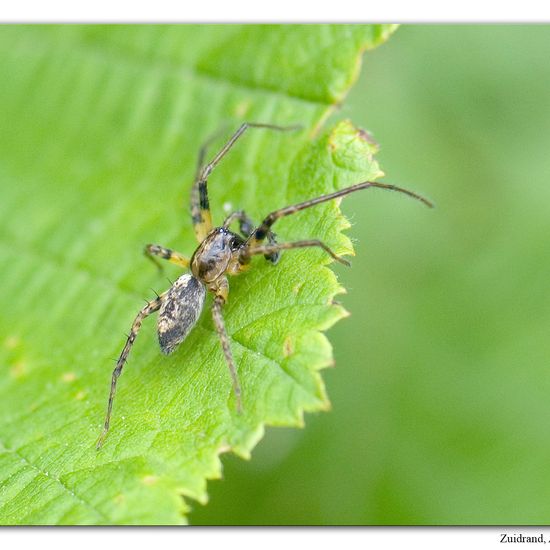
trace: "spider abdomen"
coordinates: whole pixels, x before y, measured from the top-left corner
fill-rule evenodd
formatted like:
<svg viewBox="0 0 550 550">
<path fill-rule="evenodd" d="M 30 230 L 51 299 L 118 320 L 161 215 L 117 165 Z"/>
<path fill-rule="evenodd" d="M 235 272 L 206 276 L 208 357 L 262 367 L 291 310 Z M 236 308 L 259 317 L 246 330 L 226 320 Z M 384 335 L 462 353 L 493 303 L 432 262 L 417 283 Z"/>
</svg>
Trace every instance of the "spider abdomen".
<svg viewBox="0 0 550 550">
<path fill-rule="evenodd" d="M 158 337 L 161 350 L 164 354 L 170 354 L 187 336 L 199 318 L 205 301 L 206 289 L 202 283 L 190 274 L 184 274 L 175 281 L 169 291 L 159 311 L 158 320 Z"/>
</svg>

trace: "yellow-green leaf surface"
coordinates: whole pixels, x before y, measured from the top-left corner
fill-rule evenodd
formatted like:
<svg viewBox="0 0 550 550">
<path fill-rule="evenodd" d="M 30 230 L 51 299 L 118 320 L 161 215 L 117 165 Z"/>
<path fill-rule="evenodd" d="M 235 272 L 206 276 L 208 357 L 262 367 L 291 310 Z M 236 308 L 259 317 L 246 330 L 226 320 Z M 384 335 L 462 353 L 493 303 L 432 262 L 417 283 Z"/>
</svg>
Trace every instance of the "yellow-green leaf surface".
<svg viewBox="0 0 550 550">
<path fill-rule="evenodd" d="M 230 299 L 224 314 L 243 389 L 244 414 L 237 415 L 229 373 L 207 308 L 186 342 L 170 357 L 159 353 L 154 318 L 146 319 L 120 379 L 111 431 L 99 453 L 94 446 L 104 415 L 112 369 L 134 317 L 145 300 L 166 289 L 180 271 L 169 264 L 163 276 L 142 255 L 144 243 L 158 243 L 190 255 L 196 246 L 187 205 L 198 148 L 208 135 L 223 126 L 229 135 L 243 120 L 302 125 L 302 131 L 284 134 L 250 129 L 210 178 L 210 200 L 215 221 L 222 221 L 225 203 L 246 210 L 256 220 L 274 209 L 380 175 L 369 140 L 348 121 L 327 129 L 321 126 L 335 103 L 342 100 L 357 74 L 363 52 L 388 38 L 393 26 L 102 26 L 4 27 L 0 29 L 0 268 L 0 524 L 184 524 L 187 497 L 207 502 L 206 480 L 221 476 L 220 452 L 233 451 L 246 458 L 263 433 L 264 425 L 302 426 L 304 411 L 326 410 L 329 405 L 319 370 L 332 363 L 331 347 L 322 332 L 346 314 L 332 299 L 341 290 L 324 254 L 316 250 L 288 251 L 277 266 L 255 258 L 251 271 L 231 281 Z M 275 228 L 281 242 L 316 236 L 340 253 L 351 253 L 350 240 L 340 232 L 348 226 L 334 201 L 281 221 Z"/>
</svg>

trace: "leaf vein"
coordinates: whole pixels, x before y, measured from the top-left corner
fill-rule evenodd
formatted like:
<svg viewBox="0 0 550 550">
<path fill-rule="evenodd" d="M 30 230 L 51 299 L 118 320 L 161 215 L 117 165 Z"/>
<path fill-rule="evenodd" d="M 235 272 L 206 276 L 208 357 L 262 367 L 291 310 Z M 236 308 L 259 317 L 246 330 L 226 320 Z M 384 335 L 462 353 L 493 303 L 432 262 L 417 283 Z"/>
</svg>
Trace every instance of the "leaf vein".
<svg viewBox="0 0 550 550">
<path fill-rule="evenodd" d="M 34 464 L 30 461 L 18 451 L 7 447 L 4 443 L 0 441 L 0 445 L 2 445 L 0 452 L 7 453 L 12 453 L 38 474 L 43 476 L 49 480 L 55 481 L 62 489 L 65 492 L 80 504 L 85 507 L 96 513 L 101 519 L 107 523 L 110 523 L 110 519 L 106 516 L 98 509 L 89 502 L 78 495 L 59 478 L 46 472 Z"/>
</svg>

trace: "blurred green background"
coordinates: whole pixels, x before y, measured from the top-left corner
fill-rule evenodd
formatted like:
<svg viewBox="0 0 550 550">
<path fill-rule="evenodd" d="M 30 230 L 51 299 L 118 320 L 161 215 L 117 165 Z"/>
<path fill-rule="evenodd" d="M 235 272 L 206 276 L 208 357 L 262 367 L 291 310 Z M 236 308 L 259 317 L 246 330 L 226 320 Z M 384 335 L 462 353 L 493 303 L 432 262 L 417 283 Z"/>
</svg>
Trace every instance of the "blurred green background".
<svg viewBox="0 0 550 550">
<path fill-rule="evenodd" d="M 327 126 L 344 117 L 371 131 L 382 147 L 378 158 L 388 180 L 426 195 L 438 205 L 433 211 L 394 193 L 368 191 L 343 200 L 342 208 L 354 224 L 347 234 L 355 240 L 357 254 L 351 269 L 334 267 L 349 294 L 339 297 L 352 315 L 329 331 L 337 366 L 322 373 L 333 405 L 332 412 L 306 416 L 306 429 L 269 428 L 248 462 L 223 454 L 224 480 L 208 482 L 209 506 L 192 503 L 191 524 L 550 524 L 550 363 L 550 298 L 547 290 L 550 268 L 550 26 L 488 25 L 468 26 L 402 26 L 384 45 L 366 54 L 360 79 Z M 119 189 L 107 185 L 119 177 L 134 194 L 111 211 L 132 224 L 131 209 L 150 202 L 150 182 L 172 182 L 174 194 L 184 166 L 192 166 L 196 149 L 182 146 L 177 124 L 164 135 L 154 123 L 138 124 L 154 97 L 155 82 L 129 62 L 113 81 L 119 93 L 136 76 L 141 91 L 128 97 L 105 92 L 105 104 L 91 102 L 92 108 L 114 108 L 110 123 L 120 118 L 121 129 L 100 142 L 98 127 L 70 117 L 87 98 L 67 104 L 61 128 L 66 141 L 55 140 L 56 115 L 45 95 L 44 112 L 28 145 L 34 114 L 42 108 L 40 88 L 30 90 L 34 103 L 21 109 L 23 132 L 13 122 L 19 115 L 5 108 L 15 130 L 5 133 L 4 148 L 17 153 L 19 175 L 22 186 L 34 181 L 33 166 L 46 166 L 47 177 L 36 178 L 35 188 L 58 171 L 57 158 L 76 158 L 61 180 L 67 189 L 72 178 L 91 189 L 100 180 L 109 192 L 75 208 L 67 227 L 85 231 L 82 242 L 69 231 L 53 233 L 43 256 L 66 248 L 82 260 L 85 242 L 106 226 L 82 223 L 86 213 L 119 197 Z M 94 258 L 111 258 L 93 270 L 108 275 L 119 252 L 113 278 L 132 289 L 136 280 L 153 280 L 157 273 L 143 270 L 134 278 L 135 249 L 123 238 L 99 251 Z M 161 216 L 169 216 L 164 235 L 179 235 L 180 212 L 159 203 L 133 235 L 141 247 Z M 12 221 L 18 235 L 25 235 L 27 220 L 48 228 L 50 213 L 38 200 L 23 218 L 4 198 L 5 221 Z M 88 324 L 75 346 L 84 362 L 104 356 L 104 350 L 93 350 L 92 323 Z M 124 303 L 117 301 L 97 331 L 102 336 L 120 326 Z M 4 280 L 4 299 L 9 303 L 10 285 L 28 293 L 28 277 L 14 278 Z M 22 44 L 37 64 L 43 54 L 38 40 Z M 324 103 L 304 102 L 304 120 L 314 119 Z M 144 163 L 142 154 L 163 135 L 153 163 Z M 208 113 L 192 113 L 194 122 L 217 117 L 222 100 Z M 17 307 L 5 308 L 2 318 L 6 327 L 17 321 Z M 277 120 L 284 110 L 267 101 L 262 106 Z M 92 365 L 81 372 L 82 383 L 103 393 L 88 380 Z M 217 90 L 225 103 L 241 97 Z M 105 177 L 94 171 L 95 159 L 106 168 Z M 71 87 L 62 82 L 56 89 L 71 97 Z M 82 71 L 82 87 L 96 74 Z M 61 278 L 48 292 L 63 291 Z M 44 387 L 45 395 L 56 391 L 60 384 Z M 22 75 L 32 74 L 32 65 L 23 65 Z M 185 144 L 195 144 L 195 135 L 185 137 Z M 98 308 L 111 296 L 106 292 L 98 302 Z M 203 88 L 190 86 L 190 98 Z M 150 348 L 149 357 L 158 357 L 157 349 Z M 159 242 L 170 244 L 158 230 Z M 98 429 L 90 420 L 90 434 Z M 97 130 L 88 141 L 88 129 Z M 113 146 L 122 137 L 123 148 Z M 175 88 L 167 87 L 168 100 Z M 193 55 L 194 47 L 181 54 Z"/>
<path fill-rule="evenodd" d="M 337 366 L 324 372 L 333 409 L 329 414 L 308 415 L 306 430 L 269 429 L 248 463 L 232 456 L 224 456 L 225 480 L 209 482 L 210 502 L 206 508 L 196 504 L 189 520 L 195 524 L 546 524 L 550 522 L 550 295 L 550 26 L 402 26 L 388 43 L 366 56 L 360 80 L 337 116 L 346 116 L 371 131 L 382 146 L 379 158 L 389 180 L 425 193 L 437 203 L 436 211 L 427 211 L 412 201 L 381 192 L 358 194 L 342 206 L 354 224 L 349 234 L 358 241 L 352 270 L 337 269 L 349 293 L 341 299 L 353 315 L 330 330 Z"/>
</svg>

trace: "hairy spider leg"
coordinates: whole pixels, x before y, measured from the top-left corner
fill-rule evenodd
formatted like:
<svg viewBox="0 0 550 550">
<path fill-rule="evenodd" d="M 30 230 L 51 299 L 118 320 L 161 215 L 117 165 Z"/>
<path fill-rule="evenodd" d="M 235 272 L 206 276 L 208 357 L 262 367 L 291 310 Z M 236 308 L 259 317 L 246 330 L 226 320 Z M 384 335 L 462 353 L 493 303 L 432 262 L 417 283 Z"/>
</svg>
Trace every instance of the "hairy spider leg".
<svg viewBox="0 0 550 550">
<path fill-rule="evenodd" d="M 222 308 L 227 299 L 221 294 L 217 294 L 214 298 L 212 305 L 212 314 L 214 323 L 221 343 L 226 362 L 230 372 L 234 392 L 236 400 L 236 408 L 239 415 L 242 411 L 241 389 L 235 364 L 230 345 L 229 339 L 226 330 L 222 312 Z M 225 280 L 226 287 L 224 291 L 225 297 L 228 289 L 227 280 Z"/>
<path fill-rule="evenodd" d="M 208 137 L 202 145 L 199 151 L 197 158 L 196 170 L 195 175 L 195 183 L 198 181 L 201 171 L 204 165 L 206 156 L 208 149 L 212 144 L 215 141 L 219 138 L 225 133 L 227 129 L 226 124 Z"/>
<path fill-rule="evenodd" d="M 159 310 L 167 293 L 166 292 L 146 304 L 137 315 L 132 325 L 130 333 L 112 374 L 111 386 L 103 432 L 98 439 L 96 443 L 96 448 L 100 449 L 104 442 L 109 429 L 113 403 L 116 391 L 116 384 L 121 372 L 140 329 L 143 321 L 146 317 Z"/>
<path fill-rule="evenodd" d="M 207 164 L 203 166 L 205 156 L 208 145 L 217 137 L 217 133 L 207 141 L 201 148 L 199 152 L 197 171 L 191 194 L 191 209 L 192 221 L 196 237 L 199 243 L 202 242 L 213 228 L 208 196 L 207 185 L 207 180 L 209 176 L 220 161 L 230 150 L 241 135 L 249 128 L 262 128 L 280 131 L 287 131 L 299 129 L 301 126 L 281 126 L 259 123 L 243 123 L 211 161 Z"/>
<path fill-rule="evenodd" d="M 246 249 L 255 249 L 266 239 L 273 224 L 278 220 L 283 217 L 328 201 L 347 195 L 356 191 L 373 187 L 400 192 L 420 201 L 431 208 L 433 205 L 430 201 L 419 195 L 408 190 L 398 187 L 394 185 L 380 182 L 365 181 L 329 194 L 320 196 L 297 204 L 288 206 L 272 212 L 266 217 L 249 238 L 243 251 L 246 258 Z M 304 245 L 307 246 L 321 246 L 318 244 L 314 245 Z M 306 242 L 314 242 L 312 241 L 303 241 Z"/>
<path fill-rule="evenodd" d="M 255 255 L 262 254 L 267 258 L 272 254 L 276 254 L 280 251 L 297 248 L 314 247 L 319 247 L 331 256 L 335 260 L 347 266 L 351 265 L 348 261 L 334 253 L 330 248 L 321 241 L 316 239 L 304 240 L 292 242 L 270 244 L 251 247 L 247 247 L 245 250 L 245 258 Z"/>
<path fill-rule="evenodd" d="M 261 254 L 268 255 L 277 253 L 281 250 L 316 246 L 323 249 L 337 261 L 346 265 L 351 264 L 337 255 L 320 240 L 307 240 L 290 243 L 269 243 L 269 235 L 272 225 L 279 219 L 324 202 L 338 198 L 360 190 L 374 187 L 403 193 L 422 202 L 429 207 L 434 207 L 431 202 L 417 194 L 394 185 L 378 182 L 366 181 L 335 192 L 276 210 L 268 215 L 248 239 L 241 256 L 245 263 L 251 255 Z M 267 237 L 269 245 L 261 245 Z"/>
<path fill-rule="evenodd" d="M 207 138 L 199 150 L 196 167 L 194 182 L 191 191 L 191 211 L 194 230 L 198 241 L 201 242 L 208 233 L 207 228 L 208 224 L 212 225 L 210 212 L 205 212 L 201 213 L 200 187 L 199 182 L 208 149 L 211 144 L 225 131 L 225 126 Z M 208 204 L 207 192 L 206 194 L 206 200 Z M 206 187 L 206 182 L 203 183 Z"/>
<path fill-rule="evenodd" d="M 162 265 L 156 260 L 155 256 L 157 256 L 186 269 L 190 264 L 190 260 L 182 254 L 159 245 L 151 244 L 145 245 L 144 254 L 162 271 Z"/>
</svg>

